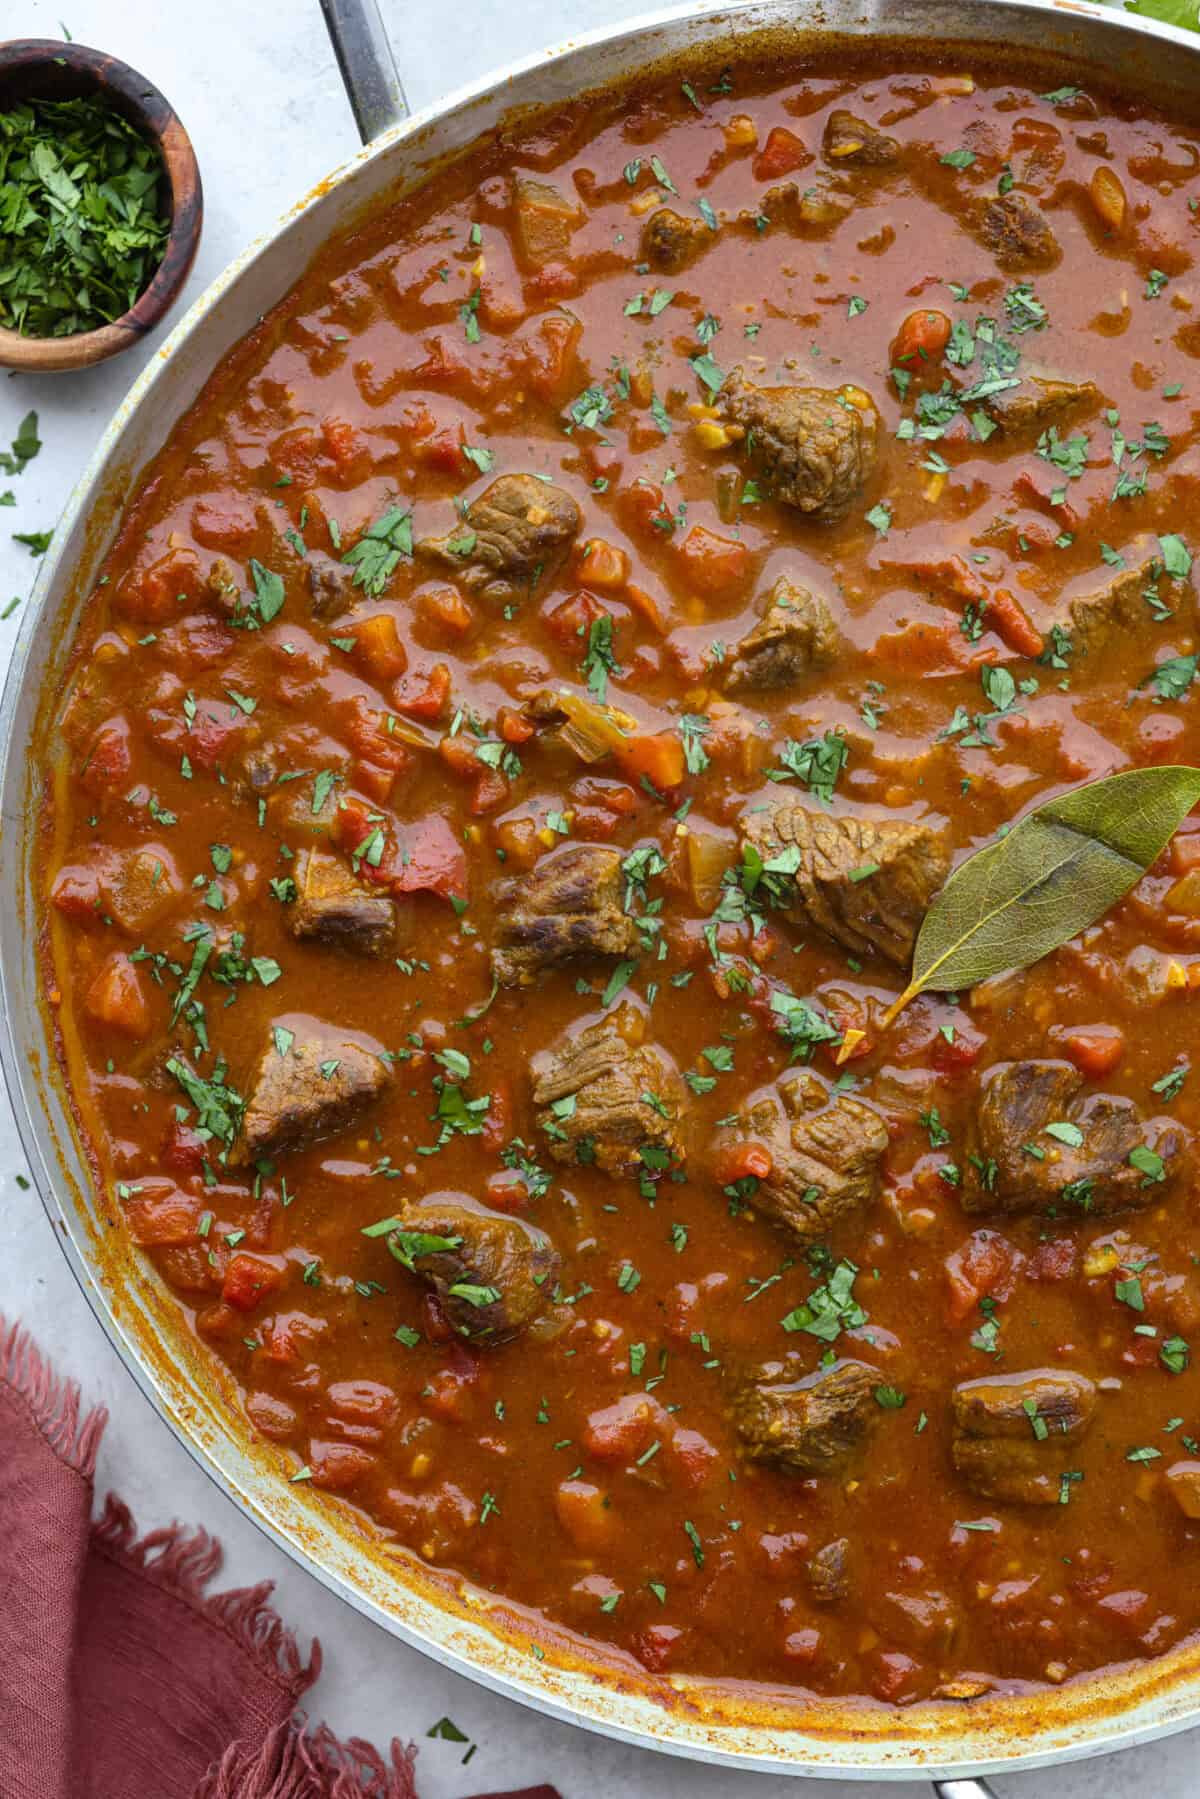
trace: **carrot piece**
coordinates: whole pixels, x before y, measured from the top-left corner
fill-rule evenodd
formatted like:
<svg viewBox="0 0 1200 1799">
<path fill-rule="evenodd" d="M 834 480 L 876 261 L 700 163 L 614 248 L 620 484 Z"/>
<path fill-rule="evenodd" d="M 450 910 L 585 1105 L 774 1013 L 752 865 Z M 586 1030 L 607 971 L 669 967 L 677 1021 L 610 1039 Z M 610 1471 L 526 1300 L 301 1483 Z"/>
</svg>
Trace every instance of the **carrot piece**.
<svg viewBox="0 0 1200 1799">
<path fill-rule="evenodd" d="M 892 364 L 908 367 L 915 361 L 931 361 L 941 357 L 949 340 L 952 328 L 950 317 L 938 310 L 922 308 L 909 314 L 903 321 L 895 338 L 892 350 Z"/>
<path fill-rule="evenodd" d="M 117 953 L 107 959 L 87 991 L 85 1006 L 90 1017 L 98 1023 L 119 1031 L 132 1038 L 143 1038 L 147 1033 L 149 1022 L 148 1007 L 137 970 L 126 955 Z"/>
<path fill-rule="evenodd" d="M 999 590 L 989 598 L 983 622 L 997 634 L 1009 649 L 1019 656 L 1035 658 L 1044 651 L 1044 639 L 1014 596 L 1006 590 Z"/>
<path fill-rule="evenodd" d="M 754 1141 L 747 1141 L 728 1146 L 718 1153 L 714 1168 L 714 1177 L 719 1185 L 726 1186 L 751 1177 L 760 1180 L 768 1178 L 773 1168 L 773 1159 L 769 1150 L 764 1144 Z"/>
<path fill-rule="evenodd" d="M 636 736 L 615 751 L 615 759 L 624 772 L 633 779 L 647 779 L 657 791 L 662 792 L 679 786 L 684 779 L 685 765 L 682 739 L 666 734 Z"/>
<path fill-rule="evenodd" d="M 1111 1073 L 1121 1061 L 1124 1050 L 1124 1036 L 1117 1028 L 1101 1028 L 1093 1030 L 1079 1030 L 1068 1033 L 1063 1040 L 1067 1056 L 1086 1077 L 1096 1079 Z"/>
<path fill-rule="evenodd" d="M 395 618 L 389 613 L 380 612 L 355 623 L 355 637 L 354 658 L 374 680 L 394 680 L 404 673 L 407 667 L 407 654 L 399 635 Z"/>
</svg>

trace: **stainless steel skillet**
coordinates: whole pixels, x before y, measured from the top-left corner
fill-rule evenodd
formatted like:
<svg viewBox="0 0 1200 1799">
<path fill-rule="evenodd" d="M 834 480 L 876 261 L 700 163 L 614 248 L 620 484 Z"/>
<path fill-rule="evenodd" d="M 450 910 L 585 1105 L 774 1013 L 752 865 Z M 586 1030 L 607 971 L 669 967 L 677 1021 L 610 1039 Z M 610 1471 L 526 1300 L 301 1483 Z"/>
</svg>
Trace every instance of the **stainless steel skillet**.
<svg viewBox="0 0 1200 1799">
<path fill-rule="evenodd" d="M 126 496 L 216 363 L 297 280 L 324 242 L 377 202 L 418 185 L 432 166 L 463 152 L 514 109 L 559 103 L 691 53 L 734 57 L 754 49 L 796 55 L 815 40 L 932 40 L 990 49 L 1048 52 L 1073 58 L 1082 80 L 1113 81 L 1186 114 L 1200 111 L 1200 40 L 1079 0 L 756 0 L 682 6 L 593 34 L 507 69 L 410 119 L 372 0 L 322 0 L 367 147 L 234 263 L 193 307 L 123 402 L 70 502 L 25 617 L 0 706 L 0 1054 L 32 1175 L 83 1290 L 136 1381 L 215 1481 L 310 1572 L 388 1630 L 444 1664 L 544 1712 L 641 1745 L 742 1769 L 826 1777 L 935 1780 L 947 1799 L 976 1799 L 987 1790 L 975 1776 L 1100 1754 L 1200 1722 L 1200 1649 L 1047 1695 L 890 1711 L 830 1705 L 800 1709 L 783 1694 L 736 1701 L 685 1678 L 656 1691 L 623 1673 L 552 1652 L 536 1660 L 519 1632 L 503 1628 L 485 1596 L 444 1592 L 408 1563 L 373 1551 L 333 1505 L 286 1481 L 244 1433 L 221 1377 L 182 1346 L 169 1295 L 103 1247 L 104 1225 L 59 1079 L 39 982 L 36 944 L 38 764 L 47 744 L 43 697 L 56 684 L 79 614 Z"/>
</svg>

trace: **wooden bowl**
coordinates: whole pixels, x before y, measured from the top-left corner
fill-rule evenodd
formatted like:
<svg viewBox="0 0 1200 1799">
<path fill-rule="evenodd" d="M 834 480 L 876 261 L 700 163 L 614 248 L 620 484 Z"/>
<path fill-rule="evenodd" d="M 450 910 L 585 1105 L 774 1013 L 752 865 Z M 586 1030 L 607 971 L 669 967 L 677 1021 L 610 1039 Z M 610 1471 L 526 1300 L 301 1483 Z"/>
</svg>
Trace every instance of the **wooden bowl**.
<svg viewBox="0 0 1200 1799">
<path fill-rule="evenodd" d="M 0 366 L 35 372 L 50 372 L 81 368 L 106 360 L 142 339 L 161 321 L 178 296 L 194 260 L 202 229 L 203 199 L 200 174 L 190 139 L 165 97 L 142 75 L 116 58 L 72 42 L 32 39 L 0 44 L 0 110 L 28 99 L 69 99 L 99 94 L 158 146 L 163 160 L 170 204 L 170 229 L 163 257 L 151 281 L 132 308 L 112 322 L 94 330 L 61 337 L 30 337 L 0 326 Z"/>
</svg>

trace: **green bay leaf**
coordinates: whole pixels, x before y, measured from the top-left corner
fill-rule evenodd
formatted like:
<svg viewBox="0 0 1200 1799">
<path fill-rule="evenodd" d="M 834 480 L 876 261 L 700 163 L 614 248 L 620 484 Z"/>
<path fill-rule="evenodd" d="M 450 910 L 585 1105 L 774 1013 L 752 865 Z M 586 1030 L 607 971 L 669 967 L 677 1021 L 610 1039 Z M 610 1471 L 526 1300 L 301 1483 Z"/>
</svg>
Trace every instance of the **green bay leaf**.
<svg viewBox="0 0 1200 1799">
<path fill-rule="evenodd" d="M 919 992 L 967 989 L 996 974 L 1030 965 L 1096 921 L 1129 890 L 1157 858 L 1184 817 L 1200 799 L 1200 768 L 1164 765 L 1109 776 L 1056 797 L 1026 815 L 1009 832 L 970 856 L 950 876 L 926 914 L 916 941 L 911 984 L 886 1015 L 886 1024 Z"/>
</svg>

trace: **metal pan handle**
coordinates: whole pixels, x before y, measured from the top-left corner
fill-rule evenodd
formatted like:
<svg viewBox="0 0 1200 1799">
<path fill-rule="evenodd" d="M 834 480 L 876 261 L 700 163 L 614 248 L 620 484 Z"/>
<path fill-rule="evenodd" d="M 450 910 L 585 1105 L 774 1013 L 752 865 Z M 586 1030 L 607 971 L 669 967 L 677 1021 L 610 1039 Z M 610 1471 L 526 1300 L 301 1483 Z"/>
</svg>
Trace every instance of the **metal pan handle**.
<svg viewBox="0 0 1200 1799">
<path fill-rule="evenodd" d="M 409 110 L 377 0 L 320 0 L 321 8 L 360 135 L 365 145 L 407 117 Z"/>
<path fill-rule="evenodd" d="M 997 1799 L 994 1790 L 987 1782 L 972 1778 L 933 1781 L 933 1788 L 939 1799 Z"/>
</svg>

